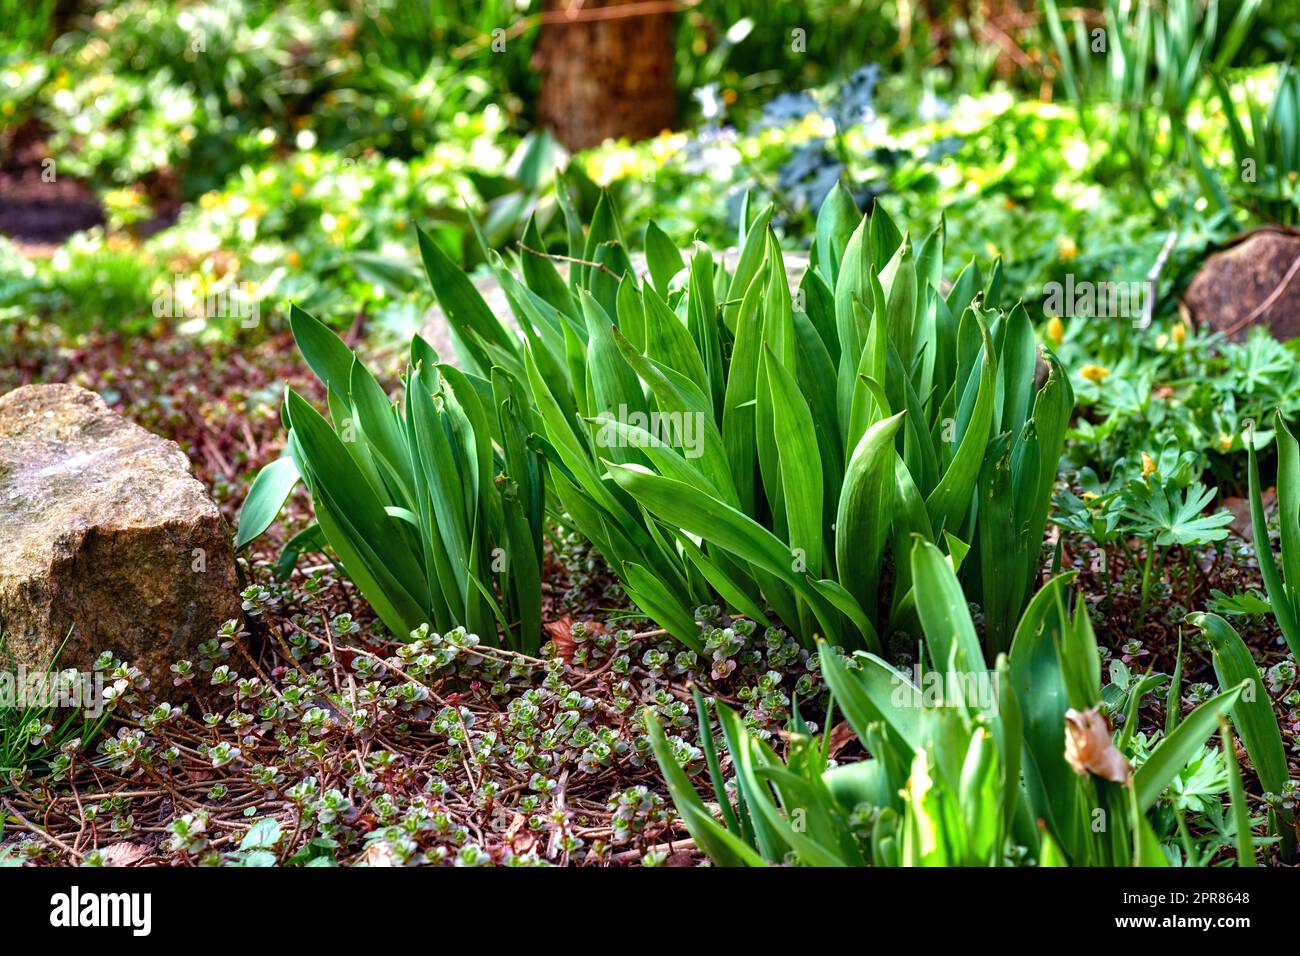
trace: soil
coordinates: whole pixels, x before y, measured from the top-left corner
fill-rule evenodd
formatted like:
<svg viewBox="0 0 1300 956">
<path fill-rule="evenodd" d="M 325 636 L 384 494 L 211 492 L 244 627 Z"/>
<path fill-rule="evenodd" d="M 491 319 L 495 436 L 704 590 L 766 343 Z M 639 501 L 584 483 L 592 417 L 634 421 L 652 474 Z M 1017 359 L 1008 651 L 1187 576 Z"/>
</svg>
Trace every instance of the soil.
<svg viewBox="0 0 1300 956">
<path fill-rule="evenodd" d="M 102 225 L 105 221 L 102 209 L 93 192 L 86 183 L 71 177 L 57 175 L 49 182 L 47 161 L 49 157 L 42 130 L 34 124 L 27 123 L 17 129 L 0 158 L 0 233 L 16 240 L 25 254 L 32 256 L 50 255 L 58 244 L 76 232 Z"/>
<path fill-rule="evenodd" d="M 33 259 L 51 256 L 61 243 L 77 232 L 105 225 L 104 210 L 90 184 L 82 180 L 55 172 L 52 180 L 49 171 L 50 152 L 46 143 L 47 131 L 34 122 L 26 122 L 0 140 L 0 234 L 14 240 L 23 254 Z M 130 228 L 136 238 L 145 238 L 175 223 L 181 207 L 176 178 L 169 170 L 149 174 L 141 183 L 156 215 Z"/>
</svg>

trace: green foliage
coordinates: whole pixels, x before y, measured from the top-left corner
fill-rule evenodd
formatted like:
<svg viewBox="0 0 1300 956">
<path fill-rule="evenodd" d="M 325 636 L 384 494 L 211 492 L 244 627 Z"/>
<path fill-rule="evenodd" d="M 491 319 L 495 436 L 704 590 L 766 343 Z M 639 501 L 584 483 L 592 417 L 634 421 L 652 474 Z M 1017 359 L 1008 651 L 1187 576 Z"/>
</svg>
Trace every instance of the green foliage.
<svg viewBox="0 0 1300 956">
<path fill-rule="evenodd" d="M 379 384 L 337 336 L 305 312 L 294 309 L 291 326 L 303 356 L 329 393 L 328 419 L 295 392 L 287 391 L 283 416 L 289 431 L 288 458 L 268 465 L 253 483 L 241 514 L 237 545 L 242 547 L 266 530 L 299 478 L 312 494 L 320 536 L 386 626 L 400 638 L 428 623 L 442 633 L 462 626 L 481 636 L 502 631 L 512 648 L 535 651 L 540 641 L 540 578 L 544 483 L 539 457 L 526 441 L 527 397 L 504 375 L 473 376 L 443 363 L 423 339 L 413 339 L 402 407 L 395 407 Z"/>
<path fill-rule="evenodd" d="M 972 549 L 966 587 L 985 604 L 988 641 L 994 653 L 1005 647 L 1037 569 L 1038 547 L 1073 396 L 1063 371 L 1049 353 L 1041 385 L 1036 379 L 1039 356 L 1025 309 L 998 310 L 1001 271 L 970 264 L 942 295 L 944 228 L 914 246 L 881 209 L 861 218 L 842 187 L 836 187 L 819 215 L 813 263 L 792 297 L 782 252 L 769 226 L 770 207 L 751 216 L 734 270 L 728 273 L 701 244 L 689 262 L 655 229 L 646 251 L 650 279 L 640 283 L 630 266 L 622 225 L 608 198 L 600 203 L 584 240 L 571 221 L 567 283 L 547 259 L 529 252 L 514 261 L 520 280 L 499 256 L 491 259 L 523 334 L 522 344 L 499 326 L 474 288 L 430 242 L 424 248 L 431 281 L 452 325 L 465 366 L 479 374 L 492 363 L 527 378 L 538 408 L 560 512 L 600 549 L 642 611 L 691 647 L 697 642 L 691 611 L 716 596 L 765 624 L 774 616 L 811 644 L 817 634 L 840 644 L 879 649 L 879 631 L 915 619 L 906 567 L 895 571 L 891 593 L 882 599 L 884 557 L 915 533 L 947 545 L 958 563 Z M 531 225 L 523 243 L 534 251 L 540 244 Z"/>
<path fill-rule="evenodd" d="M 1300 447 L 1279 410 L 1276 417 L 1276 432 L 1278 456 L 1277 495 L 1281 566 L 1280 570 L 1270 539 L 1261 491 L 1258 465 L 1253 442 L 1248 442 L 1249 464 L 1249 491 L 1252 527 L 1257 558 L 1272 610 L 1294 660 L 1300 661 L 1300 564 Z"/>
<path fill-rule="evenodd" d="M 88 750 L 108 723 L 117 700 L 127 692 L 129 684 L 139 679 L 139 672 L 107 657 L 97 661 L 93 673 L 83 674 L 74 670 L 56 671 L 57 654 L 44 672 L 16 668 L 3 633 L 0 629 L 0 664 L 4 678 L 0 693 L 0 792 L 14 784 L 13 774 L 64 772 L 75 757 Z M 112 683 L 120 678 L 120 686 Z"/>
<path fill-rule="evenodd" d="M 1290 810 L 1280 807 L 1278 799 L 1285 789 L 1289 778 L 1287 759 L 1276 715 L 1257 666 L 1249 650 L 1235 629 L 1223 619 L 1213 614 L 1194 614 L 1189 620 L 1202 630 L 1210 644 L 1215 673 L 1221 688 L 1244 686 L 1243 694 L 1232 715 L 1233 722 L 1265 791 L 1271 832 L 1280 834 L 1283 842 L 1283 857 L 1289 861 L 1294 853 L 1296 835 L 1294 816 Z"/>
<path fill-rule="evenodd" d="M 1232 188 L 1248 194 L 1255 213 L 1284 224 L 1294 225 L 1300 217 L 1297 182 L 1300 177 L 1300 74 L 1289 64 L 1277 72 L 1272 101 L 1266 107 L 1255 97 L 1248 99 L 1249 129 L 1242 121 L 1229 84 L 1220 77 L 1215 77 L 1216 85 L 1226 116 L 1235 162 L 1235 175 L 1225 180 Z"/>
<path fill-rule="evenodd" d="M 1051 520 L 1060 527 L 1089 536 L 1100 546 L 1117 545 L 1136 566 L 1140 562 L 1130 542 L 1138 542 L 1142 554 L 1141 610 L 1147 609 L 1153 576 L 1164 573 L 1170 553 L 1174 548 L 1190 549 L 1225 540 L 1233 514 L 1222 509 L 1205 514 L 1206 507 L 1216 496 L 1197 479 L 1196 454 L 1170 445 L 1153 457 L 1144 452 L 1135 458 L 1119 458 L 1105 487 L 1088 467 L 1078 472 L 1083 498 L 1066 489 L 1054 498 L 1057 509 Z"/>
<path fill-rule="evenodd" d="M 936 546 L 918 540 L 911 555 L 916 588 L 933 668 L 918 685 L 874 655 L 859 652 L 849 659 L 823 645 L 820 663 L 837 705 L 869 756 L 828 770 L 829 735 L 818 739 L 797 715 L 792 723 L 786 760 L 746 731 L 727 707 L 717 704 L 718 717 L 735 772 L 737 797 L 734 808 L 710 755 L 710 775 L 724 821 L 716 821 L 678 764 L 657 719 L 647 719 L 650 740 L 680 814 L 698 844 L 718 865 L 762 865 L 766 862 L 850 866 L 995 866 L 1020 864 L 1094 866 L 1168 866 L 1171 834 L 1155 830 L 1153 808 L 1182 773 L 1204 759 L 1204 744 L 1218 729 L 1219 716 L 1239 706 L 1243 687 L 1236 686 L 1201 705 L 1145 753 L 1127 785 L 1075 770 L 1065 757 L 1066 709 L 1082 712 L 1101 705 L 1108 692 L 1100 684 L 1100 660 L 1086 608 L 1067 609 L 1068 574 L 1052 579 L 1031 601 L 1019 623 L 1009 656 L 1001 654 L 993 671 L 984 671 L 969 612 L 948 596 L 959 589 L 955 573 Z M 1153 681 L 1140 681 L 1118 694 L 1114 709 L 1132 716 Z M 1131 730 L 1122 730 L 1111 744 L 1131 759 L 1138 750 Z M 1234 790 L 1234 807 L 1246 813 L 1240 790 Z M 702 723 L 708 719 L 703 700 L 696 698 Z M 1248 829 L 1239 846 L 1252 847 Z"/>
<path fill-rule="evenodd" d="M 1110 106 L 1106 132 L 1124 143 L 1131 170 L 1146 187 L 1154 205 L 1158 203 L 1150 187 L 1158 150 L 1164 145 L 1173 157 L 1185 152 L 1193 163 L 1200 162 L 1200 151 L 1187 122 L 1194 103 L 1212 69 L 1221 69 L 1233 61 L 1262 5 L 1261 0 L 1248 0 L 1236 6 L 1232 19 L 1221 26 L 1218 0 L 1202 5 L 1195 0 L 1170 0 L 1160 8 L 1153 4 L 1104 0 L 1105 29 L 1075 23 L 1072 44 L 1066 36 L 1057 0 L 1043 0 L 1045 30 L 1061 65 L 1060 76 L 1068 97 L 1083 111 L 1095 99 Z"/>
<path fill-rule="evenodd" d="M 154 297 L 150 287 L 157 273 L 153 264 L 133 253 L 110 247 L 87 234 L 75 238 L 59 250 L 52 259 L 34 263 L 26 260 L 4 237 L 0 237 L 0 324 L 7 319 L 23 320 L 53 313 L 63 316 L 65 328 L 75 333 L 100 328 L 136 333 L 155 322 L 150 307 Z"/>
</svg>

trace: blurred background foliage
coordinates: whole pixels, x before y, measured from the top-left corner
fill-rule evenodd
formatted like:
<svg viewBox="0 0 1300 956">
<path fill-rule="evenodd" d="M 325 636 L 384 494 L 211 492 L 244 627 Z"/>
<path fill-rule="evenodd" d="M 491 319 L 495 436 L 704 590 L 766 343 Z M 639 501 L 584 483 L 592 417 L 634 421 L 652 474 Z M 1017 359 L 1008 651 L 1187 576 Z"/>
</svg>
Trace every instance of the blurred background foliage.
<svg viewBox="0 0 1300 956">
<path fill-rule="evenodd" d="M 720 0 L 638 1 L 625 9 L 671 17 L 674 128 L 635 143 L 616 139 L 572 155 L 536 122 L 544 72 L 538 38 L 569 4 L 560 0 L 481 2 L 390 0 L 121 0 L 0 0 L 0 321 L 78 330 L 102 325 L 155 328 L 149 289 L 183 280 L 192 295 L 254 287 L 273 329 L 293 299 L 341 328 L 364 321 L 403 332 L 418 324 L 428 300 L 415 265 L 413 225 L 429 229 L 470 268 L 481 257 L 465 226 L 474 215 L 495 247 L 513 242 L 534 213 L 545 237 L 558 237 L 554 185 L 560 176 L 583 217 L 604 187 L 613 191 L 630 219 L 654 218 L 679 244 L 698 238 L 728 245 L 745 192 L 777 203 L 776 225 L 787 246 L 807 246 L 814 212 L 835 181 L 844 180 L 862 209 L 881 200 L 901 222 L 928 221 L 945 212 L 954 255 L 1001 255 L 1011 292 L 1028 296 L 1066 266 L 1104 278 L 1138 278 L 1152 264 L 1170 227 L 1180 233 L 1168 277 L 1249 219 L 1216 182 L 1232 184 L 1235 140 L 1219 93 L 1268 102 L 1280 62 L 1294 53 L 1299 3 L 1104 0 L 1066 9 L 1051 2 L 818 0 L 797 4 Z M 1104 80 L 1134 45 L 1163 39 L 1197 49 L 1197 70 L 1188 78 L 1156 59 L 1119 65 L 1134 82 L 1118 92 Z M 1282 175 L 1262 205 L 1276 213 L 1294 209 L 1295 184 Z M 179 330 L 221 336 L 259 334 L 199 317 Z M 1163 33 L 1147 42 L 1134 32 L 1142 9 Z M 1097 54 L 1087 44 L 1098 25 L 1119 41 Z M 1201 177 L 1182 151 L 1194 147 L 1207 173 Z M 1140 92 L 1142 104 L 1123 102 L 1124 90 Z"/>
</svg>

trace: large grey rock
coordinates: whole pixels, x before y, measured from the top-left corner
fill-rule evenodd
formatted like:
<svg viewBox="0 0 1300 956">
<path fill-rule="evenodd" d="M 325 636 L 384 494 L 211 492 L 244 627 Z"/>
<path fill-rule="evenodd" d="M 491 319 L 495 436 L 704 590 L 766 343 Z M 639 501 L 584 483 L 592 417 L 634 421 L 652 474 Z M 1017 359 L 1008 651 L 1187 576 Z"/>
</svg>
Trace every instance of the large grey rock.
<svg viewBox="0 0 1300 956">
<path fill-rule="evenodd" d="M 140 668 L 159 691 L 170 688 L 171 661 L 188 656 L 225 621 L 240 614 L 231 538 L 216 506 L 189 470 L 189 461 L 176 444 L 155 435 L 115 414 L 96 393 L 69 384 L 25 386 L 0 397 L 0 629 L 14 662 L 30 669 L 47 667 L 62 643 L 58 667 L 88 669 L 100 651 L 109 650 Z"/>
<path fill-rule="evenodd" d="M 1193 321 L 1204 324 L 1233 338 L 1242 337 L 1252 326 L 1263 325 L 1277 338 L 1284 341 L 1300 336 L 1300 234 L 1266 227 L 1245 235 L 1228 248 L 1209 256 L 1189 285 L 1182 302 Z"/>
<path fill-rule="evenodd" d="M 426 316 L 422 335 L 445 361 L 456 363 L 456 354 L 452 343 L 449 324 L 440 307 L 435 305 Z M 473 283 L 493 313 L 515 327 L 514 316 L 498 280 L 490 272 L 473 277 Z M 786 251 L 783 255 L 788 280 L 792 293 L 797 289 L 808 266 L 808 259 L 805 254 Z M 734 247 L 715 254 L 715 267 L 720 266 L 734 273 L 739 253 Z M 648 271 L 643 253 L 632 253 L 630 257 L 633 268 L 639 277 L 644 278 Z M 557 269 L 567 280 L 567 264 L 562 261 L 553 261 Z"/>
</svg>

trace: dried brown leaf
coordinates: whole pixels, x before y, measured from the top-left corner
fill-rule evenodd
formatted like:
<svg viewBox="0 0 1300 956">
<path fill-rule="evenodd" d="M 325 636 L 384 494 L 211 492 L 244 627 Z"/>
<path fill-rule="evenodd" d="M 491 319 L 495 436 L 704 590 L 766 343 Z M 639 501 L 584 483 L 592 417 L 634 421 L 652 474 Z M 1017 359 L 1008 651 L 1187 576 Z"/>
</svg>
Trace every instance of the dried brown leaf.
<svg viewBox="0 0 1300 956">
<path fill-rule="evenodd" d="M 142 844 L 123 841 L 103 848 L 100 850 L 104 865 L 112 867 L 125 867 L 132 866 L 149 855 L 151 851 L 148 847 Z"/>
<path fill-rule="evenodd" d="M 1106 719 L 1096 707 L 1082 712 L 1070 708 L 1065 715 L 1065 759 L 1077 773 L 1084 774 L 1090 772 L 1104 779 L 1127 785 L 1132 775 L 1132 767 L 1123 755 L 1114 745 L 1110 727 Z"/>
<path fill-rule="evenodd" d="M 395 867 L 400 865 L 392 849 L 386 842 L 379 841 L 370 845 L 362 855 L 360 862 L 363 866 L 378 867 Z"/>
<path fill-rule="evenodd" d="M 1233 519 L 1229 526 L 1230 530 L 1246 541 L 1251 541 L 1253 537 L 1253 527 L 1249 499 L 1237 497 L 1225 497 L 1220 502 L 1222 506 L 1233 514 Z M 1276 500 L 1276 488 L 1268 488 L 1261 493 L 1261 500 L 1266 514 L 1270 514 L 1275 510 Z"/>
<path fill-rule="evenodd" d="M 572 620 L 569 615 L 565 615 L 555 621 L 544 623 L 543 627 L 556 649 L 557 654 L 566 664 L 572 662 L 577 646 L 572 634 Z"/>
<path fill-rule="evenodd" d="M 856 739 L 856 735 L 850 726 L 845 721 L 841 721 L 832 728 L 829 741 L 828 756 L 835 757 L 850 743 Z"/>
</svg>

